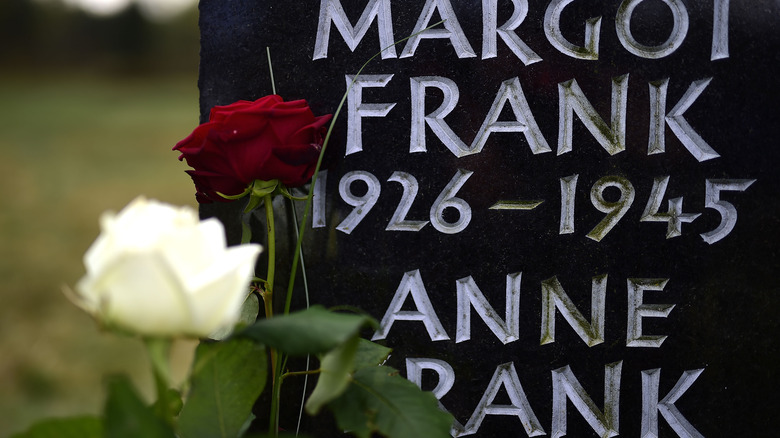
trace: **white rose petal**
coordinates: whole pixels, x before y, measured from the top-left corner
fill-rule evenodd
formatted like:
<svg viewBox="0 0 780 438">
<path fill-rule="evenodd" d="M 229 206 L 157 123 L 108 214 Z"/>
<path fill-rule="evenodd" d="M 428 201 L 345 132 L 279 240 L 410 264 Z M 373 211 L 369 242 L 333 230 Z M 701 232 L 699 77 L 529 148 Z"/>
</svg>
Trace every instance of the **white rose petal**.
<svg viewBox="0 0 780 438">
<path fill-rule="evenodd" d="M 215 265 L 198 277 L 200 281 L 196 290 L 194 290 L 192 314 L 194 323 L 207 329 L 210 333 L 226 327 L 232 327 L 239 318 L 242 305 L 247 297 L 245 278 L 254 278 L 254 256 L 249 263 L 250 255 L 254 253 L 254 249 L 249 247 L 230 248 L 223 258 L 223 263 Z M 236 291 L 231 295 L 230 290 Z M 232 286 L 228 283 L 232 281 Z"/>
<path fill-rule="evenodd" d="M 259 245 L 250 244 L 227 248 L 222 224 L 214 218 L 200 222 L 194 209 L 176 207 L 139 197 L 118 214 L 106 213 L 101 218 L 101 234 L 85 254 L 84 259 L 87 273 L 76 286 L 78 305 L 106 324 L 147 336 L 207 336 L 217 330 L 232 327 L 239 317 L 241 305 L 248 294 L 248 286 L 253 276 L 255 263 L 260 250 Z"/>
</svg>

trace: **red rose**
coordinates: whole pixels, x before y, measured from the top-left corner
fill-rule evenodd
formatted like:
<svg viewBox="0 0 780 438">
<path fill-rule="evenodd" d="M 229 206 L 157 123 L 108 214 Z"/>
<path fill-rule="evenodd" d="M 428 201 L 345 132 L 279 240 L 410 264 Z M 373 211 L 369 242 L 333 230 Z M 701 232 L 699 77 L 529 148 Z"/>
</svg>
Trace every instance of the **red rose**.
<svg viewBox="0 0 780 438">
<path fill-rule="evenodd" d="M 179 159 L 185 159 L 194 170 L 187 171 L 195 183 L 197 202 L 228 201 L 216 192 L 228 195 L 239 195 L 255 180 L 269 181 L 276 179 L 289 188 L 301 186 L 311 178 L 322 146 L 326 123 L 330 120 L 331 115 L 315 117 L 304 99 L 285 103 L 278 95 L 270 95 L 254 101 L 239 101 L 229 105 L 215 107 L 210 111 L 209 121 L 198 126 L 188 137 L 176 144 L 173 149 L 181 152 Z"/>
</svg>

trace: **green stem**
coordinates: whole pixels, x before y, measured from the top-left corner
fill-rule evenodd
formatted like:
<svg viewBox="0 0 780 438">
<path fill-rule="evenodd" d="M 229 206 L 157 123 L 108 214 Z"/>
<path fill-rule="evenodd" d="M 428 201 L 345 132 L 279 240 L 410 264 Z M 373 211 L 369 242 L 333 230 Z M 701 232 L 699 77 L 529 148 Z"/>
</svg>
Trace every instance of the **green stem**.
<svg viewBox="0 0 780 438">
<path fill-rule="evenodd" d="M 273 318 L 273 292 L 276 248 L 275 241 L 275 229 L 273 205 L 273 199 L 271 194 L 267 194 L 262 198 L 265 206 L 268 240 L 267 244 L 268 264 L 266 286 L 262 294 L 266 318 Z M 281 373 L 277 349 L 271 348 L 272 391 L 271 408 L 269 426 L 269 433 L 274 437 L 278 436 L 278 414 L 280 402 L 280 390 L 281 382 L 278 377 Z"/>
<path fill-rule="evenodd" d="M 284 314 L 288 314 L 291 306 L 292 294 L 295 279 L 305 230 L 311 206 L 314 190 L 325 152 L 337 120 L 352 87 L 366 66 L 384 51 L 421 33 L 446 21 L 442 20 L 417 33 L 408 36 L 382 49 L 366 61 L 360 68 L 353 78 L 342 98 L 334 114 L 328 129 L 316 164 L 303 213 L 303 219 L 299 225 L 299 231 L 291 268 L 287 291 Z"/>
<path fill-rule="evenodd" d="M 310 298 L 305 261 L 303 251 L 300 254 L 300 263 L 302 275 L 303 287 L 306 308 L 309 308 L 310 304 Z M 303 385 L 296 429 L 296 436 L 300 431 L 301 423 L 305 406 L 306 397 L 308 385 L 308 375 L 305 375 Z M 293 199 L 290 199 L 290 204 L 294 227 L 296 234 L 296 242 L 299 236 L 299 228 L 300 224 Z M 309 371 L 311 357 L 307 354 L 306 361 L 306 366 L 305 371 Z M 286 369 L 286 365 L 283 365 L 282 369 Z M 284 376 L 280 376 L 280 380 L 284 378 Z M 306 196 L 302 199 L 305 200 Z"/>
<path fill-rule="evenodd" d="M 282 374 L 281 378 L 284 379 L 288 377 L 310 375 L 322 373 L 320 369 L 315 369 L 317 370 L 299 371 L 293 372 L 289 372 Z"/>
<path fill-rule="evenodd" d="M 169 391 L 171 386 L 170 367 L 170 354 L 171 340 L 163 338 L 146 338 L 145 343 L 152 367 L 157 395 L 157 400 L 155 404 L 155 411 L 159 418 L 163 419 L 168 425 L 173 425 L 174 421 L 174 416 L 172 410 L 173 399 L 171 400 Z"/>
<path fill-rule="evenodd" d="M 278 437 L 279 431 L 279 406 L 280 397 L 281 379 L 274 379 L 272 387 L 272 400 L 269 421 L 269 436 Z"/>
<path fill-rule="evenodd" d="M 286 294 L 284 312 L 285 316 L 290 312 L 292 296 L 299 261 L 301 257 L 302 244 L 309 213 L 311 209 L 313 194 L 322 161 L 337 120 L 352 87 L 366 66 L 384 51 L 423 32 L 444 22 L 442 20 L 418 32 L 400 40 L 382 49 L 365 62 L 360 68 L 345 92 L 335 112 L 327 131 L 315 168 L 304 208 L 303 219 L 298 226 L 298 234 Z M 278 410 L 280 399 L 280 390 L 282 379 L 282 366 L 277 368 L 274 361 L 276 352 L 272 348 L 273 389 L 269 427 L 271 436 L 278 437 Z M 273 228 L 272 209 L 269 218 L 269 262 L 268 285 L 272 288 L 273 280 L 273 271 L 271 265 L 271 260 L 274 255 L 274 249 L 271 245 Z M 270 69 L 270 49 L 267 48 Z M 267 212 L 269 203 L 266 195 L 266 204 Z M 273 73 L 271 68 L 272 84 L 273 85 Z M 282 360 L 287 361 L 283 356 Z M 274 94 L 276 93 L 274 84 Z M 310 373 L 306 371 L 302 373 Z"/>
<path fill-rule="evenodd" d="M 276 248 L 275 241 L 275 230 L 273 204 L 272 196 L 269 194 L 263 197 L 266 215 L 268 241 L 267 245 L 268 263 L 266 286 L 263 295 L 266 317 L 269 318 L 273 316 L 273 292 Z"/>
</svg>

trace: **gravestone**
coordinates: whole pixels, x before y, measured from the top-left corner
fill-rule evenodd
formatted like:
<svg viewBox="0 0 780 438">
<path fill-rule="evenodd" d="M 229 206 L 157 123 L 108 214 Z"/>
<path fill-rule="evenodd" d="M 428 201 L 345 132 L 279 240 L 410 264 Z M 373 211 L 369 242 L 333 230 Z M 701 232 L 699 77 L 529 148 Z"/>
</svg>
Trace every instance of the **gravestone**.
<svg viewBox="0 0 780 438">
<path fill-rule="evenodd" d="M 278 93 L 288 100 L 307 99 L 316 114 L 332 113 L 360 66 L 381 49 L 442 19 L 447 21 L 386 50 L 356 79 L 330 144 L 304 246 L 311 303 L 357 306 L 381 321 L 381 328 L 368 336 L 395 349 L 388 363 L 438 396 L 457 421 L 453 433 L 483 437 L 536 436 L 649 436 L 672 437 L 771 436 L 778 407 L 778 247 L 780 164 L 777 70 L 780 66 L 780 6 L 775 0 L 628 0 L 622 1 L 532 0 L 314 0 L 279 2 L 201 0 L 201 119 L 205 122 L 210 107 L 271 94 L 265 47 L 270 48 Z M 202 205 L 203 216 L 217 215 L 228 224 L 230 241 L 238 241 L 238 203 Z M 290 430 L 298 411 L 283 414 Z M 304 305 L 298 289 L 295 305 Z M 258 220 L 255 235 L 265 232 Z"/>
</svg>

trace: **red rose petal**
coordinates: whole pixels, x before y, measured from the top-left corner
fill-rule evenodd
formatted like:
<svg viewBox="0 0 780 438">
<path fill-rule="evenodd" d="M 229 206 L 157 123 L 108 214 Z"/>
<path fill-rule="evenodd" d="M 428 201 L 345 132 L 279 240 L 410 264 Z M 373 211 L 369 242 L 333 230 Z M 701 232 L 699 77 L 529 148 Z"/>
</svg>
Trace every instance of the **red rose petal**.
<svg viewBox="0 0 780 438">
<path fill-rule="evenodd" d="M 306 183 L 311 178 L 321 147 L 324 128 L 332 115 L 315 117 L 304 100 L 285 102 L 279 96 L 271 95 L 253 101 L 239 101 L 229 105 L 212 107 L 209 121 L 199 126 L 187 137 L 174 146 L 174 150 L 181 152 L 179 159 L 185 160 L 194 170 L 188 171 L 196 186 L 198 202 L 226 201 L 215 192 L 231 195 L 239 194 L 255 179 L 267 180 L 278 179 L 289 187 L 296 187 Z"/>
</svg>

